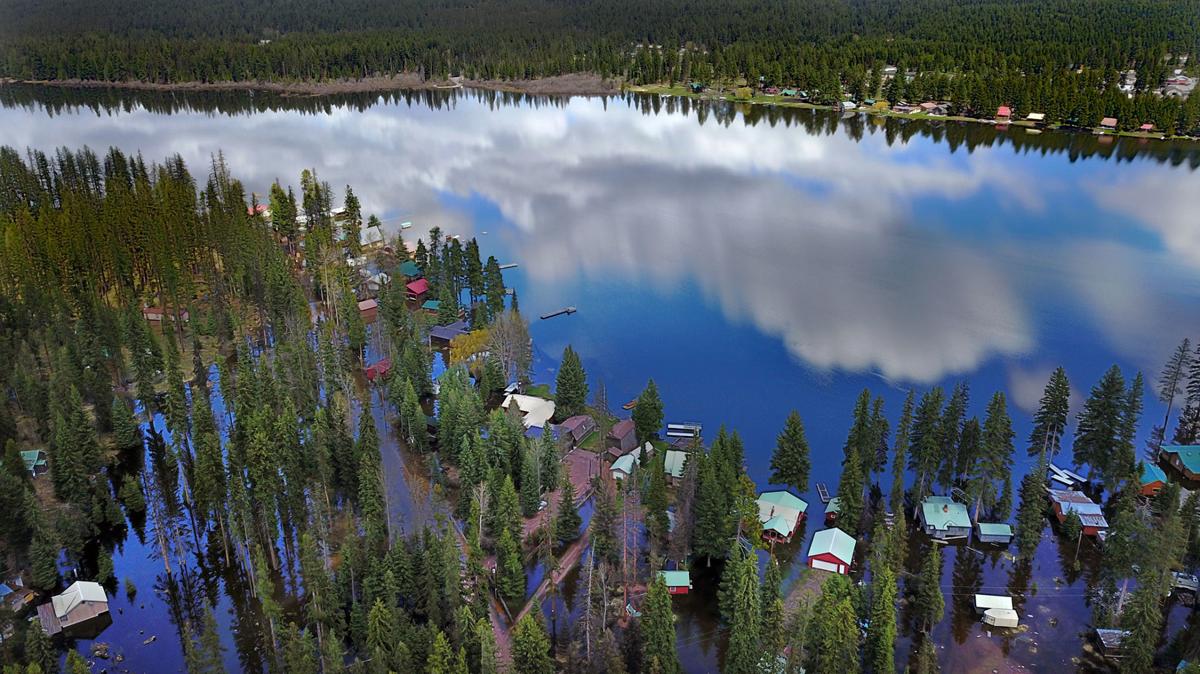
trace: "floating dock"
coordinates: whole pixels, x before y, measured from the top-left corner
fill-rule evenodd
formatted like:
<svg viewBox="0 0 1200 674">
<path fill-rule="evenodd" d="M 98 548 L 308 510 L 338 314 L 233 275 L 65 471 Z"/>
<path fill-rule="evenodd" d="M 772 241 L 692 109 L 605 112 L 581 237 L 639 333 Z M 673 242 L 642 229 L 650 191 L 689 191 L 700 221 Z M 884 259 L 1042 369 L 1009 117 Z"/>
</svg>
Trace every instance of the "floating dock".
<svg viewBox="0 0 1200 674">
<path fill-rule="evenodd" d="M 518 267 L 518 263 L 508 263 L 499 265 L 499 270 L 505 270 L 514 268 Z"/>
<path fill-rule="evenodd" d="M 573 306 L 569 306 L 558 310 L 540 315 L 540 318 L 544 320 L 562 315 L 567 315 L 575 313 L 578 310 Z"/>
<path fill-rule="evenodd" d="M 637 403 L 637 399 L 634 399 L 622 405 L 623 409 L 627 410 L 631 410 L 635 407 Z"/>
<path fill-rule="evenodd" d="M 828 504 L 831 499 L 829 492 L 825 484 L 818 482 L 816 485 L 816 489 L 818 493 L 819 497 L 823 504 Z"/>
<path fill-rule="evenodd" d="M 666 431 L 665 435 L 669 438 L 699 438 L 702 432 L 702 427 L 700 423 L 696 422 L 684 422 L 682 423 L 670 423 L 666 425 Z"/>
</svg>

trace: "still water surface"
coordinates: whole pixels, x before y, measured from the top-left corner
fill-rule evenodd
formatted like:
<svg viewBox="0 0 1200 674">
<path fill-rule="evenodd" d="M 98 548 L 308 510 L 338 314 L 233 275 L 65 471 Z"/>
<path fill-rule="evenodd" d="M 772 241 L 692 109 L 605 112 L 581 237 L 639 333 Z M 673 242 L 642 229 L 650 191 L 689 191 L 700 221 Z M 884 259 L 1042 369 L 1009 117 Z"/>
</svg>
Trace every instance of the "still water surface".
<svg viewBox="0 0 1200 674">
<path fill-rule="evenodd" d="M 669 420 L 700 420 L 710 438 L 721 423 L 743 434 L 751 477 L 765 485 L 773 440 L 790 408 L 802 412 L 814 454 L 814 479 L 835 488 L 853 399 L 864 386 L 885 397 L 893 424 L 907 388 L 970 382 L 974 415 L 996 389 L 1007 391 L 1020 443 L 1050 370 L 1063 364 L 1071 378 L 1075 406 L 1110 364 L 1154 374 L 1179 339 L 1200 333 L 1200 147 L 1124 139 L 1107 144 L 1088 136 L 831 115 L 823 112 L 687 104 L 658 98 L 527 99 L 475 94 L 285 100 L 246 94 L 180 97 L 7 89 L 0 96 L 0 143 L 43 149 L 116 146 L 155 161 L 178 152 L 199 175 L 218 152 L 250 190 L 264 196 L 272 180 L 295 184 L 304 167 L 336 187 L 352 185 L 366 213 L 377 213 L 392 232 L 411 220 L 410 240 L 436 224 L 447 234 L 478 237 L 483 253 L 520 266 L 504 273 L 529 317 L 572 304 L 580 312 L 531 325 L 538 353 L 534 377 L 551 381 L 559 353 L 569 343 L 581 354 L 593 385 L 603 380 L 613 407 L 635 396 L 650 376 L 658 382 Z M 1073 668 L 1088 617 L 1084 595 L 1092 554 L 1084 549 L 1079 572 L 1060 562 L 1075 553 L 1047 530 L 1030 578 L 1017 577 L 1003 556 L 956 549 L 946 555 L 947 617 L 936 630 L 944 672 Z M 162 624 L 166 605 L 149 591 L 160 568 L 133 536 L 117 559 L 117 575 L 134 577 L 146 609 L 124 608 L 101 639 L 121 645 L 133 672 L 181 668 L 178 642 Z M 1037 586 L 1021 613 L 1031 631 L 1005 639 L 988 636 L 970 612 L 970 593 Z M 680 646 L 690 670 L 715 670 L 720 633 L 701 587 L 696 598 L 681 599 Z M 219 613 L 232 670 L 245 663 L 227 596 Z M 1172 630 L 1192 621 L 1178 608 L 1172 610 Z M 805 542 L 787 547 L 801 568 Z M 158 629 L 160 642 L 141 646 L 148 628 Z M 1148 402 L 1146 419 L 1161 419 L 1161 406 Z M 398 460 L 387 467 L 392 480 L 404 477 Z M 907 661 L 907 640 L 901 640 L 898 661 Z M 1017 473 L 1028 468 L 1021 443 Z"/>
</svg>

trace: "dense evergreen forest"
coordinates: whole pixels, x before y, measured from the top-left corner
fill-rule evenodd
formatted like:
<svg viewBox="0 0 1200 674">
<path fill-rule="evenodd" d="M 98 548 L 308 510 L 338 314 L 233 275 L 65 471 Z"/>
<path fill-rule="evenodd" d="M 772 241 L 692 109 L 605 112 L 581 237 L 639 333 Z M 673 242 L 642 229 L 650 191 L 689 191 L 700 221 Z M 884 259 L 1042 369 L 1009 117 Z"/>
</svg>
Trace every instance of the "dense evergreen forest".
<svg viewBox="0 0 1200 674">
<path fill-rule="evenodd" d="M 1062 368 L 1051 375 L 1027 436 L 1013 427 L 1004 392 L 991 393 L 981 416 L 973 416 L 967 384 L 909 393 L 897 417 L 869 390 L 862 391 L 848 417 L 835 525 L 859 543 L 853 576 L 821 575 L 808 593 L 784 596 L 782 563 L 766 540 L 740 434 L 722 427 L 707 446 L 693 442 L 677 478 L 667 479 L 663 403 L 652 379 L 636 401 L 631 418 L 635 441 L 652 444 L 621 481 L 603 476 L 577 486 L 558 441 L 525 432 L 517 405 L 499 405 L 507 382 L 532 383 L 529 329 L 494 257 L 435 229 L 411 246 L 396 237 L 364 250 L 362 231 L 375 225 L 348 186 L 340 197 L 311 170 L 294 186 L 273 184 L 263 211 L 218 155 L 199 178 L 176 156 L 155 164 L 116 150 L 21 154 L 5 147 L 0 150 L 0 358 L 14 366 L 0 370 L 0 559 L 4 571 L 46 594 L 59 590 L 67 573 L 119 590 L 113 548 L 131 529 L 149 541 L 162 568 L 154 589 L 173 599 L 171 616 L 189 673 L 225 671 L 222 638 L 215 617 L 220 581 L 233 601 L 239 669 L 251 671 L 463 674 L 467 672 L 680 672 L 672 597 L 657 570 L 669 564 L 718 572 L 723 672 L 938 671 L 932 629 L 945 618 L 942 552 L 910 523 L 926 495 L 953 492 L 981 518 L 1015 522 L 1015 597 L 1031 592 L 1029 570 L 1047 524 L 1047 462 L 1071 460 L 1103 490 L 1111 528 L 1089 582 L 1094 625 L 1119 625 L 1133 633 L 1122 671 L 1140 674 L 1200 653 L 1195 638 L 1159 650 L 1170 571 L 1200 563 L 1200 493 L 1182 502 L 1175 483 L 1150 500 L 1139 500 L 1139 428 L 1146 382 L 1113 366 L 1091 389 L 1068 444 L 1071 386 Z M 1167 413 L 1148 443 L 1194 443 L 1200 435 L 1200 353 L 1185 339 L 1156 383 Z M 615 423 L 602 382 L 591 387 L 580 354 L 566 346 L 554 381 L 555 421 L 590 414 L 602 439 Z M 60 672 L 59 648 L 39 626 L 0 611 L 5 674 Z M 580 564 L 578 617 L 565 626 L 547 620 L 536 601 L 523 613 L 531 567 Z M 393 518 L 382 466 L 383 451 L 402 452 L 422 467 L 405 479 L 429 479 L 440 512 L 432 518 Z M 770 482 L 805 494 L 813 465 L 802 416 L 796 410 L 781 422 Z M 364 257 L 402 277 L 416 265 L 439 305 L 416 305 L 398 281 L 371 291 L 355 269 Z M 431 326 L 467 323 L 444 351 L 449 368 L 433 380 Z M 30 476 L 19 451 L 45 449 L 49 474 Z M 1018 445 L 1039 461 L 1018 485 L 1011 474 Z M 369 324 L 358 301 L 373 294 L 379 316 Z M 1078 540 L 1078 517 L 1056 526 L 1065 540 Z M 954 574 L 967 573 L 977 556 L 956 555 Z M 362 370 L 385 356 L 391 368 L 365 378 Z M 896 652 L 898 631 L 911 636 L 911 652 Z M 577 504 L 588 497 L 594 508 L 586 527 Z M 73 650 L 68 671 L 90 671 Z"/>
<path fill-rule="evenodd" d="M 658 0 L 648 3 L 625 0 L 497 0 L 469 5 L 443 0 L 391 3 L 362 0 L 348 4 L 226 1 L 210 3 L 162 3 L 5 0 L 0 10 L 0 75 L 21 79 L 174 82 L 354 79 L 405 72 L 439 80 L 451 75 L 487 80 L 518 80 L 570 73 L 593 73 L 633 83 L 733 82 L 739 79 L 811 91 L 815 102 L 835 103 L 848 93 L 857 98 L 886 96 L 888 101 L 937 99 L 953 101 L 959 114 L 990 117 L 1001 103 L 1015 106 L 1017 112 L 1044 111 L 1049 121 L 1094 126 L 1103 115 L 1115 116 L 1128 129 L 1150 120 L 1162 130 L 1190 132 L 1200 123 L 1200 112 L 1157 94 L 1166 77 L 1200 48 L 1200 3 L 1196 0 L 1089 0 L 1083 3 L 1066 0 L 879 0 L 811 0 L 783 3 Z M 1134 99 L 1118 89 L 1123 70 L 1137 69 Z M 889 79 L 883 71 L 890 64 L 909 76 Z"/>
</svg>

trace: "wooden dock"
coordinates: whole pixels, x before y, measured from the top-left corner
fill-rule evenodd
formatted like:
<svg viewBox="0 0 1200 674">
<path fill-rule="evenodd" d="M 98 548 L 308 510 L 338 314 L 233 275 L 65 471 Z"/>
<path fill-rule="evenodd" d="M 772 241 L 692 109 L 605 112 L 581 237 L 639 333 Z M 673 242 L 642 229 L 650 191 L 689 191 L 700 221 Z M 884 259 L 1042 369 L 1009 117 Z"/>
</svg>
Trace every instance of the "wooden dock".
<svg viewBox="0 0 1200 674">
<path fill-rule="evenodd" d="M 831 499 L 829 492 L 825 484 L 818 482 L 816 485 L 816 489 L 818 493 L 820 499 L 823 504 L 828 504 Z"/>
<path fill-rule="evenodd" d="M 573 306 L 569 306 L 552 312 L 546 313 L 541 315 L 540 318 L 544 320 L 562 315 L 567 315 L 575 313 L 578 310 Z"/>
</svg>

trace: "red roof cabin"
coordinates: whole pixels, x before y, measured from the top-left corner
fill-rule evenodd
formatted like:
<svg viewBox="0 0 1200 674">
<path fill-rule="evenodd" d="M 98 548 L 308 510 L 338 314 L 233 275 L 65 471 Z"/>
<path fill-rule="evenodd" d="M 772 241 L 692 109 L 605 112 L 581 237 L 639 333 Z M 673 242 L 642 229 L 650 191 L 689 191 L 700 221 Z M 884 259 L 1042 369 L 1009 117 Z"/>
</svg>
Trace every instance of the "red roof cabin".
<svg viewBox="0 0 1200 674">
<path fill-rule="evenodd" d="M 265 215 L 268 211 L 268 204 L 257 204 L 252 206 L 247 206 L 247 214 L 250 216 L 260 216 Z"/>
<path fill-rule="evenodd" d="M 627 453 L 633 450 L 637 442 L 634 422 L 628 419 L 617 422 L 611 429 L 608 435 L 607 442 L 607 446 L 619 450 L 621 454 Z"/>
<path fill-rule="evenodd" d="M 1100 128 L 1107 130 L 1115 130 L 1117 126 L 1117 122 L 1116 118 L 1110 117 L 1106 117 L 1101 120 L 1100 124 Z"/>
<path fill-rule="evenodd" d="M 998 108 L 995 119 L 997 123 L 1006 123 L 1010 121 L 1012 113 L 1010 107 L 1002 105 Z"/>
<path fill-rule="evenodd" d="M 357 303 L 358 309 L 364 321 L 369 322 L 374 321 L 377 315 L 378 303 L 373 299 L 367 299 Z"/>
<path fill-rule="evenodd" d="M 423 278 L 411 282 L 406 285 L 407 298 L 414 301 L 418 300 L 429 291 L 429 284 L 427 280 Z"/>
<path fill-rule="evenodd" d="M 1150 123 L 1146 123 L 1139 126 L 1139 131 L 1146 132 L 1150 132 L 1154 130 L 1154 124 Z"/>
<path fill-rule="evenodd" d="M 365 375 L 368 381 L 373 383 L 381 378 L 386 376 L 390 370 L 392 366 L 391 360 L 386 358 L 372 364 L 365 369 Z"/>
<path fill-rule="evenodd" d="M 1097 536 L 1100 532 L 1108 530 L 1108 524 L 1103 514 L 1101 507 L 1080 491 L 1050 489 L 1049 494 L 1055 515 L 1060 524 L 1064 522 L 1068 513 L 1075 512 L 1078 516 L 1083 526 L 1082 533 L 1089 536 Z"/>
</svg>

